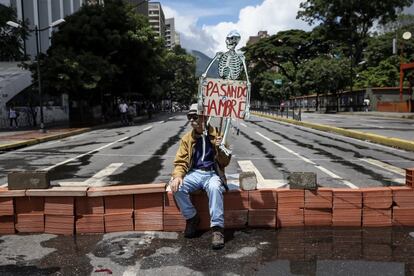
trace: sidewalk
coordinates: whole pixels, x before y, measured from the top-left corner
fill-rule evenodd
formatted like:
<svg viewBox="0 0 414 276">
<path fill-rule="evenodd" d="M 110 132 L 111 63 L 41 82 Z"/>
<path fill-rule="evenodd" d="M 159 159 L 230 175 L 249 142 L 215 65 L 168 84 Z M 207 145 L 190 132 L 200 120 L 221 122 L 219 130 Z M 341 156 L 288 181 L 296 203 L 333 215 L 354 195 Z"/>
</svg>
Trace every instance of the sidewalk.
<svg viewBox="0 0 414 276">
<path fill-rule="evenodd" d="M 80 134 L 97 129 L 101 128 L 117 126 L 117 125 L 122 126 L 119 121 L 101 124 L 89 127 L 77 128 L 71 128 L 67 126 L 55 127 L 48 129 L 46 133 L 42 133 L 39 129 L 23 130 L 16 129 L 4 130 L 0 130 L 0 153 L 3 151 L 11 150 L 33 145 L 36 144 L 49 141 L 62 139 L 71 136 Z M 144 120 L 148 117 L 146 115 L 134 118 L 134 123 L 136 123 Z"/>
<path fill-rule="evenodd" d="M 348 115 L 367 116 L 379 117 L 392 118 L 411 119 L 413 119 L 414 121 L 414 113 L 408 113 L 388 112 L 383 112 L 373 111 L 370 111 L 366 112 L 338 112 L 334 114 Z"/>
</svg>

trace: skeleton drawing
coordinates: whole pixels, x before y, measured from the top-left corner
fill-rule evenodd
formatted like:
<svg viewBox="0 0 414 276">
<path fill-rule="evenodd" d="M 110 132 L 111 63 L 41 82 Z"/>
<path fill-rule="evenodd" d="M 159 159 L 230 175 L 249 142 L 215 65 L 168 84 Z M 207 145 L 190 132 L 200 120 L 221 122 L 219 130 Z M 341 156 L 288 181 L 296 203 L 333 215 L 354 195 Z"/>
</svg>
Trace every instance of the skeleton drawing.
<svg viewBox="0 0 414 276">
<path fill-rule="evenodd" d="M 222 79 L 233 80 L 238 80 L 243 70 L 245 74 L 247 85 L 247 98 L 246 107 L 242 118 L 248 119 L 250 115 L 250 96 L 251 86 L 247 72 L 247 68 L 244 55 L 235 51 L 235 49 L 240 40 L 240 34 L 236 31 L 231 31 L 226 38 L 227 52 L 218 52 L 210 63 L 205 71 L 200 78 L 198 96 L 198 103 L 201 111 L 203 107 L 203 88 L 206 84 L 206 80 L 207 74 L 214 62 L 218 59 L 218 67 L 219 75 Z M 225 147 L 227 137 L 231 123 L 231 118 L 226 118 L 225 121 L 223 138 L 219 148 L 228 155 L 230 155 L 231 151 Z"/>
</svg>

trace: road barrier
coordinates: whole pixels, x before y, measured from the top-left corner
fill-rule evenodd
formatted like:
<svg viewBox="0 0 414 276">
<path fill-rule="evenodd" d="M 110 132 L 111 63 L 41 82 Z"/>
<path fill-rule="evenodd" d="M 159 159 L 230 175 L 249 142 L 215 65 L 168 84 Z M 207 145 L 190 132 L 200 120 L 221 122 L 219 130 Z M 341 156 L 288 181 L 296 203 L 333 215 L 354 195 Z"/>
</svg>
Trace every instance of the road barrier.
<svg viewBox="0 0 414 276">
<path fill-rule="evenodd" d="M 180 212 L 171 192 L 166 192 L 166 184 L 162 183 L 89 188 L 85 187 L 53 187 L 49 189 L 17 190 L 0 189 L 0 234 L 29 233 L 46 233 L 70 235 L 85 233 L 102 233 L 124 231 L 183 231 L 186 223 Z M 276 228 L 296 226 L 332 226 L 367 227 L 402 226 L 414 226 L 414 167 L 406 170 L 406 186 L 350 189 L 319 187 L 316 191 L 282 188 L 284 189 L 264 189 L 247 191 L 233 190 L 224 193 L 224 206 L 225 228 L 236 228 L 255 227 Z M 205 192 L 196 192 L 190 196 L 201 218 L 200 229 L 210 229 L 210 220 L 208 206 L 208 198 Z"/>
</svg>

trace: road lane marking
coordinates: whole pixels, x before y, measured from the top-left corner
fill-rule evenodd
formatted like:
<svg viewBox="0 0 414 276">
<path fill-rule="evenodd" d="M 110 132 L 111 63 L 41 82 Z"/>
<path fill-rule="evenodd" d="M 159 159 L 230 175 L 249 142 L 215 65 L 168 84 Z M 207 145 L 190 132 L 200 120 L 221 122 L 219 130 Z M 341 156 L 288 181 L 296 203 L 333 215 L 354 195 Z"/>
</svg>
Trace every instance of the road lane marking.
<svg viewBox="0 0 414 276">
<path fill-rule="evenodd" d="M 318 130 L 310 128 L 283 122 L 261 117 L 257 117 L 266 121 L 279 123 L 280 124 L 289 126 L 304 130 L 308 132 L 319 134 L 320 134 L 328 139 L 330 135 L 331 136 L 335 137 L 341 140 L 350 140 L 357 143 L 366 144 L 377 147 L 383 148 L 388 150 L 392 150 L 394 152 L 408 153 L 408 151 L 403 150 L 371 142 L 341 135 L 339 134 L 323 131 Z"/>
<path fill-rule="evenodd" d="M 171 116 L 173 117 L 170 117 L 167 119 L 171 120 L 175 118 L 175 116 Z"/>
<path fill-rule="evenodd" d="M 316 168 L 334 178 L 339 180 L 340 181 L 344 184 L 354 189 L 358 189 L 358 187 L 349 181 L 348 181 L 344 179 L 327 169 L 319 165 L 318 165 L 309 159 L 303 156 L 276 142 L 265 136 L 259 132 L 255 132 L 257 134 L 266 140 L 281 148 L 290 153 L 296 156 L 301 159 L 307 163 L 314 165 L 315 167 Z"/>
<path fill-rule="evenodd" d="M 375 126 L 371 124 L 359 124 L 362 126 L 366 126 L 372 128 L 378 128 L 382 129 L 386 127 L 380 126 Z"/>
<path fill-rule="evenodd" d="M 263 175 L 260 172 L 251 160 L 239 160 L 241 161 L 237 161 L 240 167 L 243 172 L 249 171 L 253 171 L 255 173 L 257 181 L 257 187 L 258 189 L 269 188 L 279 188 L 287 185 L 288 184 L 286 180 L 282 179 L 264 179 Z"/>
<path fill-rule="evenodd" d="M 240 125 L 247 128 L 247 125 L 243 123 L 240 123 Z"/>
<path fill-rule="evenodd" d="M 373 159 L 369 158 L 360 158 L 359 160 L 366 162 L 370 164 L 381 168 L 399 175 L 405 176 L 406 174 L 405 170 L 391 165 L 378 160 Z"/>
<path fill-rule="evenodd" d="M 160 124 L 165 123 L 165 121 L 163 120 L 158 122 Z"/>
<path fill-rule="evenodd" d="M 68 163 L 83 157 L 92 153 L 95 153 L 101 150 L 111 146 L 114 144 L 118 143 L 130 138 L 130 136 L 127 136 L 110 143 L 93 150 L 89 151 L 85 153 L 66 160 L 51 166 L 41 170 L 42 171 L 48 171 L 53 169 L 57 167 Z M 140 132 L 148 130 L 152 128 L 152 126 L 149 126 Z"/>
<path fill-rule="evenodd" d="M 90 178 L 84 181 L 80 182 L 59 182 L 59 185 L 63 187 L 64 186 L 81 186 L 94 187 L 98 187 L 109 186 L 110 182 L 105 182 L 104 179 L 115 172 L 117 169 L 121 167 L 124 163 L 112 163 L 94 175 Z"/>
</svg>

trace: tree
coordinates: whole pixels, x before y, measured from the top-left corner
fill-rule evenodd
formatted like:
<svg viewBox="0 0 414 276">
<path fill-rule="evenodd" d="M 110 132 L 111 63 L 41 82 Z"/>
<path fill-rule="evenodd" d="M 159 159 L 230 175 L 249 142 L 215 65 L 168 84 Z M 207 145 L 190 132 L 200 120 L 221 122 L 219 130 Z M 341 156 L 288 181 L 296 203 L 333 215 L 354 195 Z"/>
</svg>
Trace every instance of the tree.
<svg viewBox="0 0 414 276">
<path fill-rule="evenodd" d="M 360 72 L 357 79 L 354 86 L 363 88 L 368 87 L 385 87 L 396 86 L 399 80 L 399 70 L 395 63 L 399 63 L 397 56 L 393 56 L 381 61 L 377 66 L 373 67 L 369 67 L 365 70 Z"/>
<path fill-rule="evenodd" d="M 308 0 L 301 3 L 297 18 L 301 18 L 311 25 L 318 23 L 325 29 L 325 36 L 329 39 L 334 39 L 342 42 L 349 47 L 349 55 L 355 64 L 361 61 L 362 53 L 370 30 L 375 22 L 382 24 L 395 20 L 398 10 L 402 10 L 405 7 L 412 5 L 413 0 L 374 1 L 356 0 Z"/>
<path fill-rule="evenodd" d="M 166 50 L 163 56 L 163 68 L 160 78 L 162 81 L 162 85 L 167 98 L 173 101 L 176 101 L 185 104 L 190 104 L 195 98 L 197 90 L 197 80 L 195 76 L 196 66 L 196 62 L 194 57 L 186 53 L 184 49 L 179 46 L 175 46 L 174 50 Z"/>
<path fill-rule="evenodd" d="M 0 61 L 19 61 L 26 58 L 24 55 L 23 46 L 22 40 L 27 36 L 27 28 L 14 28 L 7 25 L 7 21 L 12 21 L 21 24 L 22 26 L 26 26 L 25 22 L 21 22 L 17 20 L 17 18 L 14 8 L 10 7 L 0 4 Z"/>
</svg>

